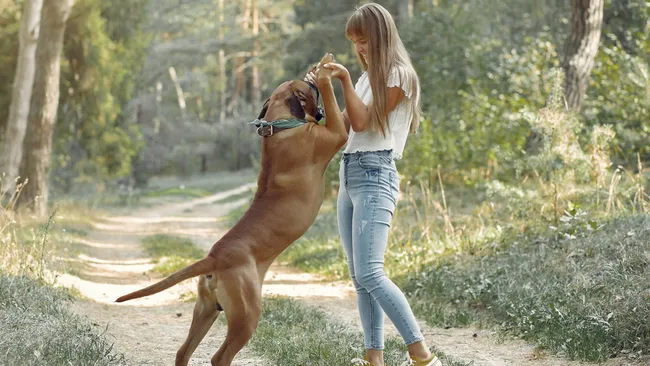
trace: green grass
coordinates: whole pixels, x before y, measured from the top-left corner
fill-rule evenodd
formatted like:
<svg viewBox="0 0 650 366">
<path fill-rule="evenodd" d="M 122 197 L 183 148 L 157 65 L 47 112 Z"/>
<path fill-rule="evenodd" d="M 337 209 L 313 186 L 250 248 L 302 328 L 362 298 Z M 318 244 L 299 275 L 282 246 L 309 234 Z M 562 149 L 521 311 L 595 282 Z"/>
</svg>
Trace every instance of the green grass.
<svg viewBox="0 0 650 366">
<path fill-rule="evenodd" d="M 459 255 L 452 259 L 443 260 L 408 279 L 404 288 L 409 295 L 415 311 L 431 324 L 455 326 L 478 322 L 499 326 L 502 330 L 536 342 L 540 347 L 569 358 L 593 361 L 603 361 L 611 357 L 647 355 L 650 351 L 650 245 L 650 216 L 642 215 L 608 221 L 600 230 L 593 232 L 585 228 L 575 232 L 570 236 L 558 229 L 530 233 L 524 236 L 506 236 L 491 254 L 479 256 Z"/>
<path fill-rule="evenodd" d="M 207 253 L 200 248 L 189 239 L 184 238 L 158 234 L 153 236 L 145 237 L 142 241 L 142 246 L 146 253 L 159 262 L 152 270 L 166 276 L 186 266 L 191 263 L 204 257 Z"/>
<path fill-rule="evenodd" d="M 246 198 L 250 198 L 252 201 L 252 196 L 253 196 L 251 192 L 244 192 L 237 194 L 228 196 L 224 198 L 213 201 L 211 204 L 220 203 L 228 203 L 236 201 L 242 199 Z"/>
<path fill-rule="evenodd" d="M 262 317 L 257 330 L 249 344 L 253 351 L 275 364 L 285 366 L 338 366 L 351 365 L 351 359 L 360 358 L 364 355 L 363 336 L 360 331 L 352 330 L 346 325 L 328 318 L 321 310 L 305 306 L 292 299 L 278 297 L 264 298 Z M 387 365 L 399 365 L 406 359 L 406 347 L 401 339 L 396 337 L 388 337 L 386 341 L 385 360 Z M 443 354 L 437 353 L 442 360 L 444 365 L 461 366 L 466 364 L 449 358 Z"/>
<path fill-rule="evenodd" d="M 216 184 L 200 184 L 196 185 L 191 182 L 187 182 L 187 185 L 182 188 L 178 186 L 160 188 L 148 190 L 141 195 L 145 198 L 168 197 L 180 197 L 199 198 L 208 196 L 216 193 L 230 190 L 238 187 L 244 183 L 241 182 L 247 182 L 250 180 L 242 178 L 242 181 L 227 182 Z"/>
<path fill-rule="evenodd" d="M 165 189 L 146 192 L 146 193 L 141 196 L 148 198 L 156 197 L 177 196 L 194 198 L 198 198 L 205 197 L 215 192 L 206 189 L 196 188 L 182 188 L 174 187 Z"/>
<path fill-rule="evenodd" d="M 308 272 L 317 273 L 333 279 L 348 278 L 348 271 L 345 253 L 338 237 L 336 212 L 333 201 L 327 200 L 323 205 L 319 214 L 314 223 L 302 237 L 294 243 L 278 257 L 278 261 L 287 263 L 292 266 Z"/>
<path fill-rule="evenodd" d="M 235 225 L 241 218 L 249 208 L 252 201 L 254 197 L 254 195 L 250 197 L 250 202 L 235 209 L 231 210 L 228 214 L 224 216 L 224 223 L 227 227 L 231 227 Z"/>
<path fill-rule="evenodd" d="M 87 320 L 74 314 L 68 307 L 73 297 L 66 291 L 49 287 L 26 277 L 15 277 L 0 275 L 0 347 L 0 353 L 3 365 L 77 365 L 81 366 L 94 365 L 125 365 L 123 355 L 114 352 L 111 344 L 106 338 L 105 330 L 93 328 Z"/>
</svg>

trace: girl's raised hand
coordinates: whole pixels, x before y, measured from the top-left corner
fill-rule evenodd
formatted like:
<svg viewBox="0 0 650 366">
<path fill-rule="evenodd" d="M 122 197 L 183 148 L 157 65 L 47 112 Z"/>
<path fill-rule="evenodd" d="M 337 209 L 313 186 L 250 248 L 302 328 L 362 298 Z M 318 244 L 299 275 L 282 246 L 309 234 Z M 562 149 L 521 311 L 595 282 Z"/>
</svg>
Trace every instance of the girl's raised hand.
<svg viewBox="0 0 650 366">
<path fill-rule="evenodd" d="M 323 65 L 322 67 L 332 71 L 331 76 L 331 78 L 336 78 L 342 80 L 349 77 L 349 71 L 342 65 L 338 63 L 334 62 L 330 62 Z"/>
</svg>

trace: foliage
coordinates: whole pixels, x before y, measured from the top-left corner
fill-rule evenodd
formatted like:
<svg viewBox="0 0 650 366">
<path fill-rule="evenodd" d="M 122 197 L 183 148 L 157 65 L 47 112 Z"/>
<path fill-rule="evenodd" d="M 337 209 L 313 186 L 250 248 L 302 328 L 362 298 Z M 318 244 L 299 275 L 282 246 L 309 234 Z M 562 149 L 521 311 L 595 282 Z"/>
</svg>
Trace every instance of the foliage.
<svg viewBox="0 0 650 366">
<path fill-rule="evenodd" d="M 540 346 L 573 359 L 602 361 L 615 356 L 628 355 L 632 357 L 648 353 L 650 330 L 645 319 L 648 310 L 648 251 L 644 241 L 648 234 L 648 216 L 642 216 L 618 219 L 597 224 L 573 224 L 577 217 L 567 211 L 564 222 L 573 234 L 555 235 L 553 230 L 534 231 L 524 236 L 506 236 L 497 246 L 498 250 L 487 256 L 459 256 L 441 260 L 417 276 L 411 276 L 405 289 L 410 293 L 414 308 L 431 323 L 452 326 L 463 324 L 483 318 L 490 324 L 500 324 L 502 329 L 527 339 L 535 340 Z"/>
<path fill-rule="evenodd" d="M 443 114 L 446 118 L 442 120 L 428 118 L 423 121 L 420 134 L 410 140 L 405 153 L 406 160 L 399 168 L 411 180 L 429 179 L 433 164 L 439 164 L 445 176 L 471 185 L 491 176 L 502 177 L 512 177 L 518 159 L 522 158 L 530 133 L 529 115 L 543 106 L 552 86 L 553 68 L 559 65 L 553 44 L 542 35 L 541 38 L 526 38 L 521 48 L 505 50 L 497 59 L 484 65 L 484 77 L 467 79 L 470 90 L 460 90 L 455 105 L 458 110 Z M 490 48 L 485 57 L 495 51 Z"/>
<path fill-rule="evenodd" d="M 64 62 L 62 66 L 62 95 L 55 138 L 55 184 L 58 189 L 70 190 L 73 182 L 102 181 L 128 176 L 131 171 L 131 160 L 142 146 L 139 130 L 124 109 L 133 96 L 137 72 L 142 62 L 146 38 L 141 31 L 141 20 L 148 0 L 107 4 L 96 0 L 84 0 L 76 3 L 66 27 L 64 46 Z M 123 12 L 129 12 L 130 16 L 124 17 Z M 117 5 L 121 10 L 114 10 Z"/>
<path fill-rule="evenodd" d="M 22 12 L 22 8 L 19 3 L 14 2 L 10 2 L 6 8 L 0 10 L 0 132 L 4 131 L 7 122 L 12 91 L 14 75 L 16 68 L 16 64 L 18 53 L 18 36 L 20 25 L 20 17 Z M 0 145 L 2 142 L 2 135 L 0 135 Z"/>
<path fill-rule="evenodd" d="M 91 327 L 88 320 L 73 313 L 68 307 L 73 298 L 66 291 L 49 287 L 29 277 L 12 277 L 0 273 L 0 321 L 3 325 L 0 329 L 0 352 L 4 363 L 14 365 L 125 365 L 123 355 L 116 353 L 105 332 Z"/>
<path fill-rule="evenodd" d="M 620 163 L 626 165 L 633 165 L 636 160 L 636 154 L 640 153 L 646 161 L 650 156 L 650 149 L 647 142 L 650 137 L 650 64 L 650 29 L 640 38 L 634 38 L 636 54 L 626 53 L 622 44 L 615 40 L 612 34 L 607 35 L 611 42 L 605 43 L 598 54 L 592 74 L 592 82 L 589 87 L 588 94 L 589 98 L 585 102 L 585 119 L 590 126 L 611 124 L 616 134 L 616 152 L 615 156 Z"/>
<path fill-rule="evenodd" d="M 62 213 L 55 209 L 48 219 L 42 223 L 23 218 L 13 211 L 16 196 L 20 194 L 21 185 L 5 204 L 0 204 L 0 324 L 0 349 L 3 364 L 20 365 L 124 365 L 124 357 L 114 351 L 105 332 L 91 327 L 88 321 L 74 314 L 69 307 L 73 298 L 70 292 L 53 287 L 56 281 L 56 272 L 61 266 L 57 259 L 68 248 L 62 234 L 85 235 L 84 231 L 77 229 L 89 215 L 77 208 L 73 215 L 67 206 Z"/>
</svg>

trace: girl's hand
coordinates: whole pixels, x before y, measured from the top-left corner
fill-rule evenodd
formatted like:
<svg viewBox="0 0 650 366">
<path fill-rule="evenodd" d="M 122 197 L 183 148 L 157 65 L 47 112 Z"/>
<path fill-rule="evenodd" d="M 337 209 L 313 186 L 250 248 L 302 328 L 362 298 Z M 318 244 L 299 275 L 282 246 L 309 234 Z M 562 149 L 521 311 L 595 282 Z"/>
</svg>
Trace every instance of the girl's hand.
<svg viewBox="0 0 650 366">
<path fill-rule="evenodd" d="M 349 72 L 344 66 L 338 63 L 334 62 L 330 62 L 323 65 L 322 68 L 324 68 L 332 71 L 331 74 L 331 78 L 335 78 L 340 80 L 342 81 L 350 77 Z"/>
<path fill-rule="evenodd" d="M 310 83 L 314 84 L 318 89 L 319 87 L 319 83 L 317 75 L 319 70 L 315 67 L 314 67 L 308 71 L 303 80 Z"/>
<path fill-rule="evenodd" d="M 324 83 L 331 83 L 333 72 L 331 69 L 327 68 L 324 67 L 324 64 L 321 68 L 320 66 L 316 71 L 316 79 L 319 84 Z"/>
</svg>

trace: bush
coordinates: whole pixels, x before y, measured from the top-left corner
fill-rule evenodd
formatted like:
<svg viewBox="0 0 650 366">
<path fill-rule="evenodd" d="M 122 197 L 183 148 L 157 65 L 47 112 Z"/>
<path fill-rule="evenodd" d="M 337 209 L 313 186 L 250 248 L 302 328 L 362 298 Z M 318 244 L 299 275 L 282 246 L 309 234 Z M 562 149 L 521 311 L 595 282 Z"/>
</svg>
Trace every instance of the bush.
<svg viewBox="0 0 650 366">
<path fill-rule="evenodd" d="M 464 255 L 440 262 L 420 275 L 411 277 L 405 287 L 417 312 L 433 324 L 455 326 L 481 320 L 529 340 L 533 340 L 542 347 L 572 359 L 602 361 L 612 357 L 627 355 L 633 357 L 650 352 L 650 325 L 647 321 L 650 304 L 647 299 L 650 294 L 650 252 L 647 246 L 647 239 L 650 235 L 650 216 L 629 217 L 598 224 L 567 214 L 562 221 L 563 227 L 545 229 L 523 236 L 507 236 L 495 246 L 499 249 L 489 255 L 472 257 Z"/>
<path fill-rule="evenodd" d="M 74 314 L 68 307 L 73 298 L 65 290 L 52 288 L 26 277 L 12 277 L 0 274 L 0 325 L 0 351 L 4 365 L 41 365 L 45 366 L 60 365 L 124 365 L 123 355 L 115 353 L 105 333 L 95 331 L 87 320 Z"/>
</svg>

